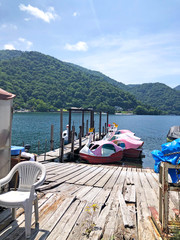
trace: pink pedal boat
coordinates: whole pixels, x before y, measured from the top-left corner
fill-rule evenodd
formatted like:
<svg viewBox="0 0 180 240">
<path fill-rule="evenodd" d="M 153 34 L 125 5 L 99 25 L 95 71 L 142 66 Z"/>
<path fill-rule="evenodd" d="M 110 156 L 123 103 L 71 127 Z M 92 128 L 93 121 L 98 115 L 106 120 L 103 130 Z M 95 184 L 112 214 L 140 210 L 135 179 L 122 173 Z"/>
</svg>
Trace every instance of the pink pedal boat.
<svg viewBox="0 0 180 240">
<path fill-rule="evenodd" d="M 90 133 L 89 140 L 87 144 L 80 150 L 80 158 L 87 161 L 88 162 L 94 164 L 102 164 L 120 162 L 123 157 L 123 148 L 117 145 L 111 141 L 102 140 L 98 141 L 91 142 L 91 139 L 93 139 L 93 133 Z"/>
<path fill-rule="evenodd" d="M 123 157 L 128 158 L 140 158 L 142 153 L 142 148 L 141 148 L 144 143 L 144 142 L 140 140 L 141 139 L 135 136 L 134 137 L 134 133 L 128 130 L 118 130 L 117 132 L 117 127 L 114 126 L 109 128 L 109 131 L 103 139 L 99 141 L 92 141 L 93 139 L 93 132 L 90 132 L 90 134 L 88 142 L 80 151 L 80 158 L 90 163 L 101 163 L 99 164 L 108 163 L 112 163 L 121 161 Z"/>
<path fill-rule="evenodd" d="M 135 136 L 135 134 L 129 130 L 124 129 L 120 130 L 117 130 L 117 126 L 114 122 L 113 125 L 109 125 L 109 131 L 105 137 L 102 139 L 106 140 L 114 142 L 114 143 L 123 148 L 125 158 L 137 158 L 141 157 L 142 151 L 142 147 L 144 143 L 139 137 Z"/>
</svg>

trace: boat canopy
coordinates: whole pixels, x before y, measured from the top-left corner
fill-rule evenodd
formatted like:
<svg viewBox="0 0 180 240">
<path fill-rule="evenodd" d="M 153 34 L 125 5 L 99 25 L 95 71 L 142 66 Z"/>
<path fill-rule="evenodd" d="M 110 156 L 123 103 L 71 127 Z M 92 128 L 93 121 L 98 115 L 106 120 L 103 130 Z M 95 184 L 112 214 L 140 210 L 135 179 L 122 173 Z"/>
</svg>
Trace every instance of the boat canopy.
<svg viewBox="0 0 180 240">
<path fill-rule="evenodd" d="M 180 126 L 172 126 L 169 131 L 167 135 L 168 138 L 174 140 L 180 138 Z"/>
</svg>

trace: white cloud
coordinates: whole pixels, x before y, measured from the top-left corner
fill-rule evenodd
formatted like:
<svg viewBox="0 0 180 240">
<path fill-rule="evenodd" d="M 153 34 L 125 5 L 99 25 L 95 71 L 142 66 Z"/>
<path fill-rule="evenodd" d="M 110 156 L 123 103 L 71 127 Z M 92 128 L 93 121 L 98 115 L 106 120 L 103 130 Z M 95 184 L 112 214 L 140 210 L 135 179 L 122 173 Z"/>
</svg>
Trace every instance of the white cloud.
<svg viewBox="0 0 180 240">
<path fill-rule="evenodd" d="M 11 30 L 17 30 L 17 26 L 13 24 L 3 24 L 0 26 L 0 30 L 6 29 Z"/>
<path fill-rule="evenodd" d="M 21 46 L 21 48 L 26 49 L 24 50 L 29 50 L 33 44 L 32 42 L 27 40 L 24 38 L 19 38 L 18 41 L 19 41 L 18 46 L 20 42 Z"/>
<path fill-rule="evenodd" d="M 180 78 L 180 61 L 179 57 L 180 53 L 179 43 L 180 33 L 160 33 L 162 34 L 151 35 L 137 36 L 135 37 L 123 35 L 117 36 L 107 36 L 101 39 L 98 39 L 87 43 L 91 50 L 86 56 L 80 56 L 70 61 L 74 63 L 90 69 L 99 71 L 116 80 L 122 82 L 126 84 L 132 84 L 149 82 L 166 81 L 166 84 L 171 85 L 176 83 L 171 83 L 170 79 Z"/>
<path fill-rule="evenodd" d="M 36 7 L 34 7 L 29 4 L 26 7 L 24 4 L 20 4 L 19 7 L 19 8 L 21 11 L 25 11 L 34 16 L 37 18 L 39 18 L 43 20 L 44 21 L 49 23 L 52 20 L 56 20 L 54 19 L 58 16 L 57 15 L 55 12 L 53 7 L 50 7 L 47 12 L 45 12 Z"/>
<path fill-rule="evenodd" d="M 15 50 L 15 46 L 14 48 L 13 44 L 5 44 L 4 47 L 5 50 Z"/>
<path fill-rule="evenodd" d="M 88 50 L 88 46 L 86 42 L 80 41 L 75 44 L 74 45 L 68 44 L 65 45 L 65 49 L 71 51 L 87 51 Z"/>
<path fill-rule="evenodd" d="M 79 14 L 76 12 L 75 12 L 73 13 L 73 17 L 75 17 Z"/>
</svg>

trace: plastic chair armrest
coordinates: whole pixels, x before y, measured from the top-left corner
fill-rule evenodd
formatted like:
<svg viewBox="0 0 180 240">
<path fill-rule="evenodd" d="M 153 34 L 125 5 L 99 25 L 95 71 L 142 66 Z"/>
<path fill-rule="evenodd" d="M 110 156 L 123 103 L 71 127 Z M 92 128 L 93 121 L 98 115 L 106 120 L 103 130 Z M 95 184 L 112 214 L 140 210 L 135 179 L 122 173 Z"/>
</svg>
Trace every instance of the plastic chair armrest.
<svg viewBox="0 0 180 240">
<path fill-rule="evenodd" d="M 41 185 L 42 185 L 45 180 L 46 176 L 46 173 L 43 174 L 43 172 L 40 178 L 37 182 L 32 185 L 34 188 L 35 189 Z"/>
<path fill-rule="evenodd" d="M 9 173 L 7 176 L 1 179 L 0 180 L 0 188 L 5 185 L 9 183 L 11 180 L 14 174 L 13 175 Z"/>
</svg>

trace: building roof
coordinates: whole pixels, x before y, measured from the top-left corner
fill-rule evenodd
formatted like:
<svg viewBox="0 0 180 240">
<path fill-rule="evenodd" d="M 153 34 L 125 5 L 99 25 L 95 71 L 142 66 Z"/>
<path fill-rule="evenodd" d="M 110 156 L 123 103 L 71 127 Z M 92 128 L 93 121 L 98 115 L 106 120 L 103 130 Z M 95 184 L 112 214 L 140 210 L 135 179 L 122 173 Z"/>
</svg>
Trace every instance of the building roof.
<svg viewBox="0 0 180 240">
<path fill-rule="evenodd" d="M 13 98 L 17 95 L 15 95 L 4 90 L 0 88 L 0 100 L 8 100 Z"/>
</svg>

